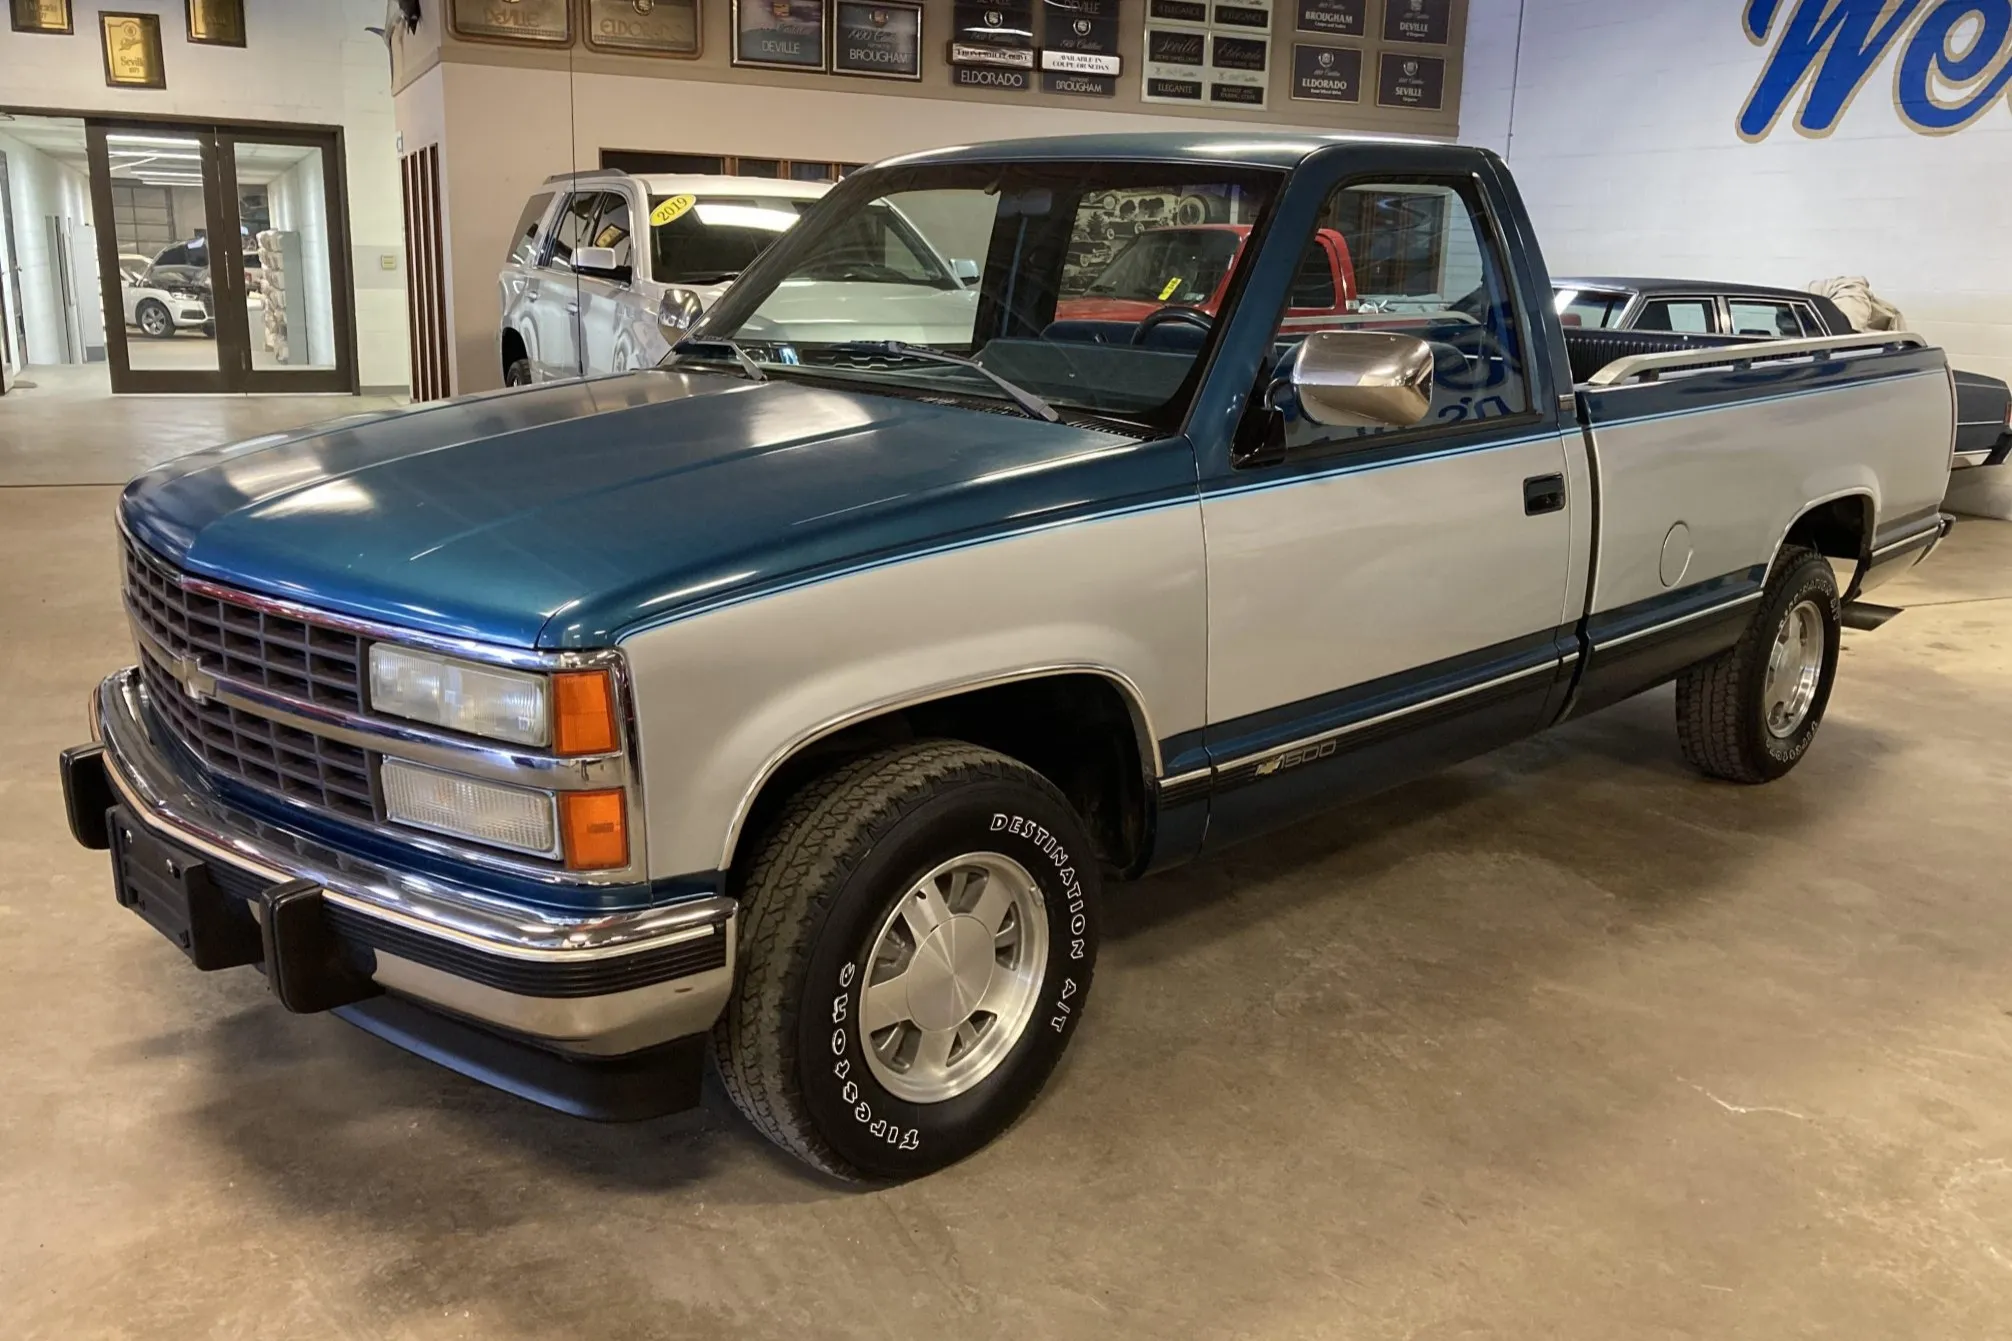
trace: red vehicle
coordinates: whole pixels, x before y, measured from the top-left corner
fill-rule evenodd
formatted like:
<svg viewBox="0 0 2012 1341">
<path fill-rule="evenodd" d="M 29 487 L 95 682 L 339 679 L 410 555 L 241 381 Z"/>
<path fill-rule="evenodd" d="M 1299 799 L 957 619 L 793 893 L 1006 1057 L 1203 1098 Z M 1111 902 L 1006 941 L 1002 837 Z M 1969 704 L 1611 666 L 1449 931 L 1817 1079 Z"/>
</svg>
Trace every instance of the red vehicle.
<svg viewBox="0 0 2012 1341">
<path fill-rule="evenodd" d="M 1220 311 L 1230 274 L 1251 230 L 1248 225 L 1210 224 L 1153 229 L 1142 232 L 1125 244 L 1081 296 L 1062 299 L 1057 305 L 1056 319 L 1136 322 L 1168 306 L 1189 308 L 1212 318 Z M 1288 318 L 1329 316 L 1357 310 L 1357 290 L 1349 249 L 1340 231 L 1322 228 L 1302 261 L 1291 291 Z"/>
</svg>

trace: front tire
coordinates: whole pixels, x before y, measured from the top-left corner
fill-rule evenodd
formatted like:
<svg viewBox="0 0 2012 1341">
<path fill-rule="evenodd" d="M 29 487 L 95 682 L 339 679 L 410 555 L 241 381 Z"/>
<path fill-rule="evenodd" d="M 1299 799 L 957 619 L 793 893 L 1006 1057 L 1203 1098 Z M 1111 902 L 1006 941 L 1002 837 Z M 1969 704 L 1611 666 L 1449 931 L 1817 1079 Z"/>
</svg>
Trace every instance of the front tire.
<svg viewBox="0 0 2012 1341">
<path fill-rule="evenodd" d="M 1746 784 L 1766 783 L 1787 774 L 1806 753 L 1821 724 L 1834 681 L 1841 636 L 1840 601 L 1830 562 L 1814 550 L 1785 549 L 1770 576 L 1755 615 L 1735 646 L 1685 671 L 1676 682 L 1676 710 L 1680 746 L 1687 761 L 1709 776 Z"/>
<path fill-rule="evenodd" d="M 519 387 L 531 385 L 533 380 L 530 361 L 526 358 L 518 358 L 506 364 L 504 375 L 504 383 L 506 387 Z"/>
<path fill-rule="evenodd" d="M 173 318 L 165 305 L 156 300 L 148 299 L 138 304 L 135 314 L 135 323 L 145 336 L 157 339 L 170 337 L 174 332 Z"/>
<path fill-rule="evenodd" d="M 763 838 L 740 890 L 740 975 L 714 1036 L 716 1061 L 728 1095 L 765 1136 L 816 1167 L 843 1178 L 911 1179 L 955 1163 L 1002 1134 L 1038 1094 L 1072 1036 L 1088 991 L 1097 949 L 1098 860 L 1074 810 L 1044 777 L 1004 755 L 959 742 L 935 741 L 895 747 L 849 763 L 795 795 Z"/>
</svg>

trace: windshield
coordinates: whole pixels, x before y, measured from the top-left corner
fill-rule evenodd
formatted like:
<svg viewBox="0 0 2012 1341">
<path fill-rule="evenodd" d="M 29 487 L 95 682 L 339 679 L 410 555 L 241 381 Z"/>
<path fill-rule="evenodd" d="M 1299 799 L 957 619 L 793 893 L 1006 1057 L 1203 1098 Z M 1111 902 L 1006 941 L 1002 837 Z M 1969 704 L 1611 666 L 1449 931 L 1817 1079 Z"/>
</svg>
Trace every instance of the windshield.
<svg viewBox="0 0 2012 1341">
<path fill-rule="evenodd" d="M 705 197 L 681 196 L 652 196 L 651 229 L 652 277 L 663 284 L 710 285 L 731 281 L 794 223 L 815 200 L 783 197 Z"/>
<path fill-rule="evenodd" d="M 1089 287 L 1090 296 L 1189 305 L 1208 303 L 1231 268 L 1242 240 L 1238 232 L 1226 229 L 1158 229 L 1134 237 Z"/>
<path fill-rule="evenodd" d="M 731 340 L 768 375 L 832 380 L 899 394 L 1012 402 L 986 372 L 900 351 L 901 344 L 972 357 L 982 368 L 1060 409 L 1166 427 L 1178 423 L 1192 394 L 1193 372 L 1213 338 L 1214 316 L 1191 305 L 1211 298 L 1235 274 L 1241 237 L 1270 201 L 1280 173 L 1207 164 L 1062 161 L 920 165 L 871 170 L 849 177 L 719 302 L 697 329 L 701 339 Z M 1110 276 L 1135 269 L 1160 273 L 1114 292 L 1140 292 L 1149 308 L 1116 320 L 1074 315 L 1072 300 L 1111 295 Z M 1164 227 L 1176 219 L 1232 226 L 1216 230 Z M 1177 253 L 1182 273 L 1163 270 Z"/>
<path fill-rule="evenodd" d="M 1631 300 L 1630 294 L 1607 291 L 1562 289 L 1557 292 L 1557 308 L 1562 324 L 1568 327 L 1603 328 L 1617 325 Z"/>
</svg>

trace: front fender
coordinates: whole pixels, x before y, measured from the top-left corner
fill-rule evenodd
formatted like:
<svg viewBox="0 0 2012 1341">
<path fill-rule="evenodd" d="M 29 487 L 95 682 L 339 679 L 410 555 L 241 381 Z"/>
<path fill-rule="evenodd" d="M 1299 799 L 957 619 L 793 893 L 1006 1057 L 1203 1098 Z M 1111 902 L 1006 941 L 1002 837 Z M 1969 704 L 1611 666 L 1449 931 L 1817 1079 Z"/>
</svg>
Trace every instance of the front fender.
<svg viewBox="0 0 2012 1341">
<path fill-rule="evenodd" d="M 1206 664 L 1205 592 L 1199 511 L 1192 499 L 1153 508 L 1046 528 L 908 559 L 874 562 L 833 577 L 715 608 L 624 638 L 636 693 L 652 878 L 722 869 L 732 862 L 744 819 L 766 779 L 796 750 L 835 730 L 901 706 L 1030 675 L 1090 671 L 1117 682 L 1146 724 L 1147 746 L 1204 725 Z"/>
</svg>

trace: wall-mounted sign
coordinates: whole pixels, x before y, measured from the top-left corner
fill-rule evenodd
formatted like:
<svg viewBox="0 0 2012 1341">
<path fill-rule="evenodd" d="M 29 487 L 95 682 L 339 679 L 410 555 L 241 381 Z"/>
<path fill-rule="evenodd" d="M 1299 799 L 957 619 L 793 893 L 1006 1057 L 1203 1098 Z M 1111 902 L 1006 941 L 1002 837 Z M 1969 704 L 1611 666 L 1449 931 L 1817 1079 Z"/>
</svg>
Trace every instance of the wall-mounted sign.
<svg viewBox="0 0 2012 1341">
<path fill-rule="evenodd" d="M 571 7 L 567 0 L 450 0 L 450 25 L 457 36 L 474 39 L 558 45 L 570 45 L 572 40 Z"/>
<path fill-rule="evenodd" d="M 185 0 L 186 30 L 190 43 L 238 47 L 246 46 L 243 0 Z"/>
<path fill-rule="evenodd" d="M 1148 0 L 1146 17 L 1149 24 L 1203 27 L 1208 23 L 1208 0 Z"/>
<path fill-rule="evenodd" d="M 1211 29 L 1209 44 L 1208 81 L 1208 102 L 1260 109 L 1268 104 L 1270 37 L 1236 34 Z"/>
<path fill-rule="evenodd" d="M 1356 103 L 1361 101 L 1363 53 L 1358 49 L 1296 43 L 1292 49 L 1292 82 L 1290 96 L 1293 100 Z"/>
<path fill-rule="evenodd" d="M 1051 71 L 1042 73 L 1041 91 L 1050 94 L 1077 96 L 1115 97 L 1117 89 L 1117 79 L 1111 76 L 1079 75 Z"/>
<path fill-rule="evenodd" d="M 1451 16 L 1450 12 L 1451 0 L 1386 0 L 1383 28 L 1384 41 L 1446 45 L 1450 40 Z"/>
<path fill-rule="evenodd" d="M 1380 59 L 1379 82 L 1377 102 L 1379 106 L 1438 111 L 1443 107 L 1445 64 L 1444 59 L 1399 52 L 1384 52 Z"/>
<path fill-rule="evenodd" d="M 987 66 L 958 65 L 952 67 L 952 83 L 957 86 L 1019 92 L 1026 92 L 1032 84 L 1030 70 Z"/>
<path fill-rule="evenodd" d="M 70 0 L 11 0 L 10 11 L 13 31 L 66 35 L 74 32 Z"/>
<path fill-rule="evenodd" d="M 953 9 L 953 41 L 958 43 L 1005 48 L 1032 49 L 1034 45 L 1033 18 L 1034 0 L 956 0 Z"/>
<path fill-rule="evenodd" d="M 165 74 L 158 14 L 100 12 L 99 18 L 106 85 L 112 87 L 165 88 Z"/>
<path fill-rule="evenodd" d="M 826 30 L 823 0 L 733 0 L 731 63 L 737 66 L 818 71 L 826 69 Z"/>
<path fill-rule="evenodd" d="M 920 3 L 876 3 L 871 0 L 835 0 L 832 71 L 839 74 L 918 81 L 922 78 L 922 7 Z"/>
<path fill-rule="evenodd" d="M 1271 0 L 1216 0 L 1211 7 L 1210 25 L 1214 29 L 1246 30 L 1268 34 L 1271 27 Z"/>
<path fill-rule="evenodd" d="M 1296 30 L 1302 33 L 1331 36 L 1362 37 L 1367 31 L 1367 0 L 1297 0 L 1295 24 Z"/>
<path fill-rule="evenodd" d="M 643 54 L 692 59 L 702 53 L 702 29 L 700 0 L 587 0 L 585 39 L 590 48 L 628 54 Z"/>
<path fill-rule="evenodd" d="M 1149 102 L 1198 103 L 1204 98 L 1208 34 L 1204 31 L 1149 26 L 1145 29 L 1142 99 Z"/>
<path fill-rule="evenodd" d="M 1122 57 L 1118 54 L 1119 0 L 1044 0 L 1042 7 L 1042 39 L 1041 68 L 1056 75 L 1090 76 L 1106 87 L 1087 87 L 1074 84 L 1053 88 L 1054 81 L 1044 73 L 1045 92 L 1092 93 L 1104 97 L 1115 93 L 1114 77 L 1122 73 Z"/>
<path fill-rule="evenodd" d="M 1746 0 L 1742 23 L 1746 38 L 1756 46 L 1775 44 L 1735 123 L 1738 135 L 1749 143 L 1765 139 L 1800 91 L 1802 99 L 1792 123 L 1799 134 L 1814 138 L 1828 136 L 1882 63 L 1897 51 L 1893 104 L 1903 123 L 1920 134 L 1943 135 L 1963 130 L 2005 104 L 2007 87 L 2012 85 L 2012 26 L 2003 4 L 1908 1 L 1896 5 L 1864 0 Z"/>
</svg>

